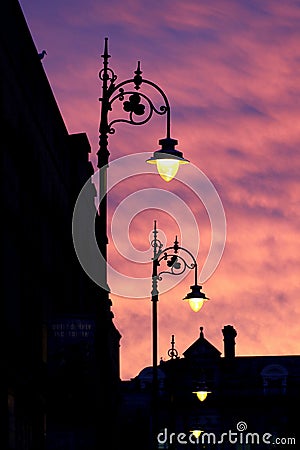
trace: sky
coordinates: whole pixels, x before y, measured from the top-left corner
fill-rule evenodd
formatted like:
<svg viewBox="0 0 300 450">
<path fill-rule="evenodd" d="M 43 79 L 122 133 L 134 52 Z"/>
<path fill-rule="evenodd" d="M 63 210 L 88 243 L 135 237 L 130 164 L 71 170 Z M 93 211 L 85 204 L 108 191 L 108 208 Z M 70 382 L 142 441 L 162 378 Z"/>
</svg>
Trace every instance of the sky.
<svg viewBox="0 0 300 450">
<path fill-rule="evenodd" d="M 236 355 L 300 355 L 299 346 L 300 202 L 299 171 L 300 121 L 300 0 L 193 0 L 111 1 L 79 0 L 21 0 L 20 4 L 38 51 L 47 50 L 42 63 L 69 133 L 86 132 L 92 148 L 91 160 L 96 170 L 101 89 L 100 78 L 104 40 L 107 36 L 110 56 L 109 66 L 118 77 L 117 82 L 132 78 L 140 60 L 143 77 L 159 86 L 167 96 L 171 107 L 171 136 L 178 140 L 178 148 L 191 163 L 180 167 L 177 178 L 166 184 L 145 161 L 159 147 L 158 140 L 165 137 L 166 117 L 155 115 L 144 125 L 115 124 L 115 133 L 109 136 L 110 165 L 108 170 L 109 188 L 109 220 L 108 273 L 115 324 L 122 336 L 120 343 L 121 379 L 134 378 L 143 368 L 152 364 L 151 302 L 152 230 L 156 219 L 159 238 L 164 247 L 172 246 L 176 235 L 182 247 L 190 251 L 197 261 L 200 282 L 208 300 L 197 314 L 183 300 L 194 280 L 194 270 L 187 268 L 181 276 L 162 274 L 159 286 L 158 320 L 159 358 L 167 360 L 173 334 L 179 357 L 199 336 L 199 328 L 203 325 L 205 337 L 223 353 L 222 327 L 230 323 L 237 330 Z M 154 89 L 151 99 L 160 106 L 161 100 Z M 117 104 L 111 114 L 119 114 Z"/>
</svg>

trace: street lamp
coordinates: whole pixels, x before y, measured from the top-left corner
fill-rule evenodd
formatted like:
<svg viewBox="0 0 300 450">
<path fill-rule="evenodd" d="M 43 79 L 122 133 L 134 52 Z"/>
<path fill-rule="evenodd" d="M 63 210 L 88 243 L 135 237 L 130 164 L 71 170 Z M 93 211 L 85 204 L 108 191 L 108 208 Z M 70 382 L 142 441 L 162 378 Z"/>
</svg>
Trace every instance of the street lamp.
<svg viewBox="0 0 300 450">
<path fill-rule="evenodd" d="M 157 324 L 157 304 L 159 300 L 158 281 L 162 281 L 162 274 L 180 275 L 188 269 L 194 270 L 195 276 L 191 292 L 182 300 L 188 300 L 191 306 L 197 304 L 197 308 L 191 308 L 195 311 L 199 311 L 203 305 L 208 299 L 205 294 L 201 290 L 201 286 L 198 285 L 197 278 L 197 263 L 195 258 L 191 252 L 185 248 L 180 246 L 176 236 L 173 246 L 164 248 L 162 243 L 157 237 L 158 232 L 156 225 L 156 221 L 154 221 L 153 238 L 150 245 L 153 247 L 152 270 L 152 289 L 151 293 L 152 309 L 152 337 L 153 379 L 153 432 L 155 437 L 158 430 L 158 419 L 157 415 L 158 407 L 158 377 L 157 354 L 158 341 L 157 337 L 158 333 Z M 157 267 L 160 267 L 162 262 L 165 262 L 166 268 L 159 272 Z M 188 261 L 182 254 L 187 254 Z"/>
<path fill-rule="evenodd" d="M 98 75 L 102 83 L 100 120 L 99 131 L 99 149 L 97 153 L 99 173 L 98 189 L 99 193 L 99 203 L 95 221 L 95 231 L 98 247 L 102 256 L 99 269 L 100 291 L 101 301 L 97 307 L 101 309 L 101 314 L 96 314 L 95 339 L 95 350 L 98 356 L 96 365 L 97 379 L 103 377 L 103 386 L 113 385 L 109 372 L 103 372 L 100 362 L 106 361 L 109 365 L 111 356 L 108 341 L 111 330 L 111 319 L 113 315 L 111 311 L 111 301 L 109 297 L 109 288 L 107 278 L 107 249 L 108 242 L 107 223 L 108 219 L 107 206 L 107 172 L 110 154 L 108 147 L 109 135 L 115 134 L 115 124 L 120 123 L 126 123 L 132 125 L 144 125 L 155 115 L 166 117 L 166 136 L 158 141 L 161 148 L 155 151 L 153 156 L 146 161 L 150 164 L 156 164 L 159 173 L 165 181 L 169 181 L 176 175 L 179 165 L 188 163 L 181 152 L 175 148 L 178 142 L 170 136 L 170 107 L 168 99 L 162 89 L 151 81 L 142 78 L 142 73 L 139 61 L 132 78 L 117 83 L 117 76 L 109 66 L 108 38 L 105 38 L 103 54 L 101 56 L 103 60 L 103 66 Z M 103 404 L 103 397 L 108 396 L 109 388 L 98 393 L 97 405 Z M 155 102 L 149 97 L 148 92 L 154 94 Z M 160 97 L 161 106 L 157 107 L 157 97 Z M 115 113 L 113 117 L 109 115 L 114 109 Z M 107 397 L 107 404 L 110 405 L 110 399 Z M 101 441 L 101 435 L 99 435 L 99 446 Z M 118 104 L 119 108 L 113 109 Z M 110 423 L 108 417 L 106 423 Z"/>
<path fill-rule="evenodd" d="M 98 159 L 97 166 L 99 169 L 99 190 L 101 194 L 101 199 L 99 203 L 99 221 L 98 228 L 100 239 L 98 244 L 104 260 L 104 266 L 102 270 L 101 284 L 108 294 L 109 290 L 107 283 L 107 246 L 108 242 L 107 233 L 107 171 L 110 153 L 108 149 L 108 136 L 115 133 L 115 124 L 120 123 L 125 123 L 133 125 L 141 125 L 145 124 L 152 118 L 153 114 L 162 115 L 166 115 L 166 137 L 158 141 L 162 148 L 154 152 L 153 156 L 146 161 L 148 164 L 156 164 L 158 172 L 165 181 L 169 181 L 176 175 L 179 165 L 188 163 L 181 152 L 174 147 L 179 143 L 176 139 L 171 138 L 170 131 L 170 106 L 166 95 L 160 87 L 151 81 L 142 78 L 142 73 L 139 61 L 133 78 L 116 83 L 118 77 L 111 68 L 109 68 L 108 38 L 105 38 L 104 51 L 102 56 L 103 60 L 103 67 L 99 73 L 99 77 L 102 82 L 101 110 L 99 133 L 99 149 L 97 153 Z M 163 103 L 159 108 L 155 106 L 154 102 L 149 97 L 146 90 L 143 92 L 141 88 L 149 86 L 159 93 L 162 99 Z M 122 102 L 123 108 L 124 116 L 109 121 L 109 114 L 113 109 L 116 102 Z"/>
</svg>

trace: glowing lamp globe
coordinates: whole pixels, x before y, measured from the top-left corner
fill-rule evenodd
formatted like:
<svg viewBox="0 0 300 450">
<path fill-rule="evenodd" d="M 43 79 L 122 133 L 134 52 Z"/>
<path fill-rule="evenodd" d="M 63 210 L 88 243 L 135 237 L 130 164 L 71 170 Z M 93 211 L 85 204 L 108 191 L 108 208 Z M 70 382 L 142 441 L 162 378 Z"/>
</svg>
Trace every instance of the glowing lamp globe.
<svg viewBox="0 0 300 450">
<path fill-rule="evenodd" d="M 201 402 L 205 400 L 206 399 L 208 394 L 212 392 L 204 390 L 200 390 L 198 391 L 194 391 L 193 393 L 197 395 L 197 397 Z"/>
<path fill-rule="evenodd" d="M 203 431 L 204 430 L 194 429 L 190 431 L 195 438 L 198 439 Z"/>
<path fill-rule="evenodd" d="M 175 159 L 169 159 L 165 158 L 167 159 L 157 159 L 156 163 L 158 172 L 161 177 L 167 182 L 171 181 L 176 175 L 178 171 L 179 167 L 179 161 Z"/>
</svg>

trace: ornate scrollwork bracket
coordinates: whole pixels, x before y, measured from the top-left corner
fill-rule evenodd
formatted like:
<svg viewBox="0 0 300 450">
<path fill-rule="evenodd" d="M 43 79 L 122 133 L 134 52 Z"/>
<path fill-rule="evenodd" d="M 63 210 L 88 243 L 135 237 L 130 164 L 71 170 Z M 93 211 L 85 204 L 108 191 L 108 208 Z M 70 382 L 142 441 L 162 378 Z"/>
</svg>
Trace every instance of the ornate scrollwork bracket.
<svg viewBox="0 0 300 450">
<path fill-rule="evenodd" d="M 153 261 L 152 284 L 152 295 L 158 295 L 158 281 L 162 281 L 162 274 L 181 275 L 188 269 L 195 271 L 195 284 L 197 284 L 197 263 L 194 257 L 190 251 L 180 246 L 176 235 L 174 246 L 163 249 L 163 245 L 157 237 L 156 221 L 154 221 L 154 228 L 153 232 L 154 238 L 151 242 L 151 246 L 153 247 L 153 256 L 152 261 Z M 164 269 L 158 272 L 158 267 L 160 267 L 162 262 L 164 262 Z M 190 260 L 187 260 L 179 251 L 187 254 Z"/>
<path fill-rule="evenodd" d="M 136 125 L 142 125 L 146 123 L 150 120 L 154 113 L 160 115 L 166 115 L 167 119 L 167 138 L 170 138 L 170 107 L 168 99 L 162 89 L 156 84 L 149 80 L 143 79 L 141 70 L 140 61 L 138 61 L 137 68 L 134 72 L 133 78 L 125 80 L 117 84 L 116 83 L 118 77 L 112 69 L 108 67 L 110 56 L 108 52 L 108 39 L 105 38 L 104 52 L 102 56 L 103 60 L 103 67 L 99 73 L 99 77 L 102 82 L 102 97 L 98 100 L 102 102 L 101 119 L 102 127 L 100 127 L 100 148 L 98 154 L 101 150 L 101 145 L 107 145 L 107 139 L 101 138 L 101 135 L 115 134 L 114 124 L 121 122 Z M 160 94 L 163 103 L 157 107 L 147 93 L 141 91 L 143 85 L 147 85 L 151 87 Z M 109 112 L 113 110 L 113 106 L 116 101 L 121 101 L 123 104 L 124 117 L 119 117 L 114 119 L 109 122 L 108 118 Z M 107 148 L 103 151 L 107 153 Z"/>
</svg>

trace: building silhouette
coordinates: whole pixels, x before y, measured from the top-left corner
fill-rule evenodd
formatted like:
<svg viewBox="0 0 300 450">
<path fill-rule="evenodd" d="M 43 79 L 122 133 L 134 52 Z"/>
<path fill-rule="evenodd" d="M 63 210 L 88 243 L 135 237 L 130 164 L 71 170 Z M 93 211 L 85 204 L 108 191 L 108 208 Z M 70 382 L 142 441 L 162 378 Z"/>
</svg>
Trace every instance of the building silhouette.
<svg viewBox="0 0 300 450">
<path fill-rule="evenodd" d="M 202 448 L 211 449 L 254 449 L 266 448 L 267 444 L 276 448 L 296 448 L 298 441 L 298 421 L 295 407 L 300 401 L 300 355 L 274 356 L 236 356 L 235 348 L 237 332 L 232 325 L 226 325 L 222 330 L 224 345 L 223 354 L 204 337 L 203 327 L 200 327 L 200 335 L 183 353 L 182 357 L 178 356 L 173 343 L 169 353 L 171 357 L 167 360 L 161 360 L 158 373 L 159 381 L 159 398 L 158 407 L 159 437 L 156 448 L 189 449 Z M 152 367 L 146 367 L 133 379 L 122 382 L 123 406 L 122 434 L 131 444 L 131 448 L 153 448 L 150 436 L 151 431 L 152 403 Z M 195 392 L 205 388 L 210 392 L 204 401 L 199 401 Z M 202 430 L 198 440 L 190 431 Z"/>
<path fill-rule="evenodd" d="M 110 432 L 117 412 L 119 376 L 119 347 L 120 335 L 114 324 L 110 306 L 101 301 L 102 291 L 86 274 L 79 263 L 72 243 L 72 220 L 73 210 L 78 194 L 93 173 L 93 167 L 89 161 L 90 145 L 85 133 L 69 134 L 63 120 L 20 6 L 16 0 L 3 0 L 1 7 L 0 48 L 1 58 L 1 137 L 2 236 L 2 267 L 1 300 L 3 323 L 1 362 L 1 418 L 0 449 L 50 449 L 95 449 Z M 96 195 L 95 187 L 91 182 L 89 187 L 92 201 Z M 90 208 L 96 208 L 91 200 Z"/>
</svg>

